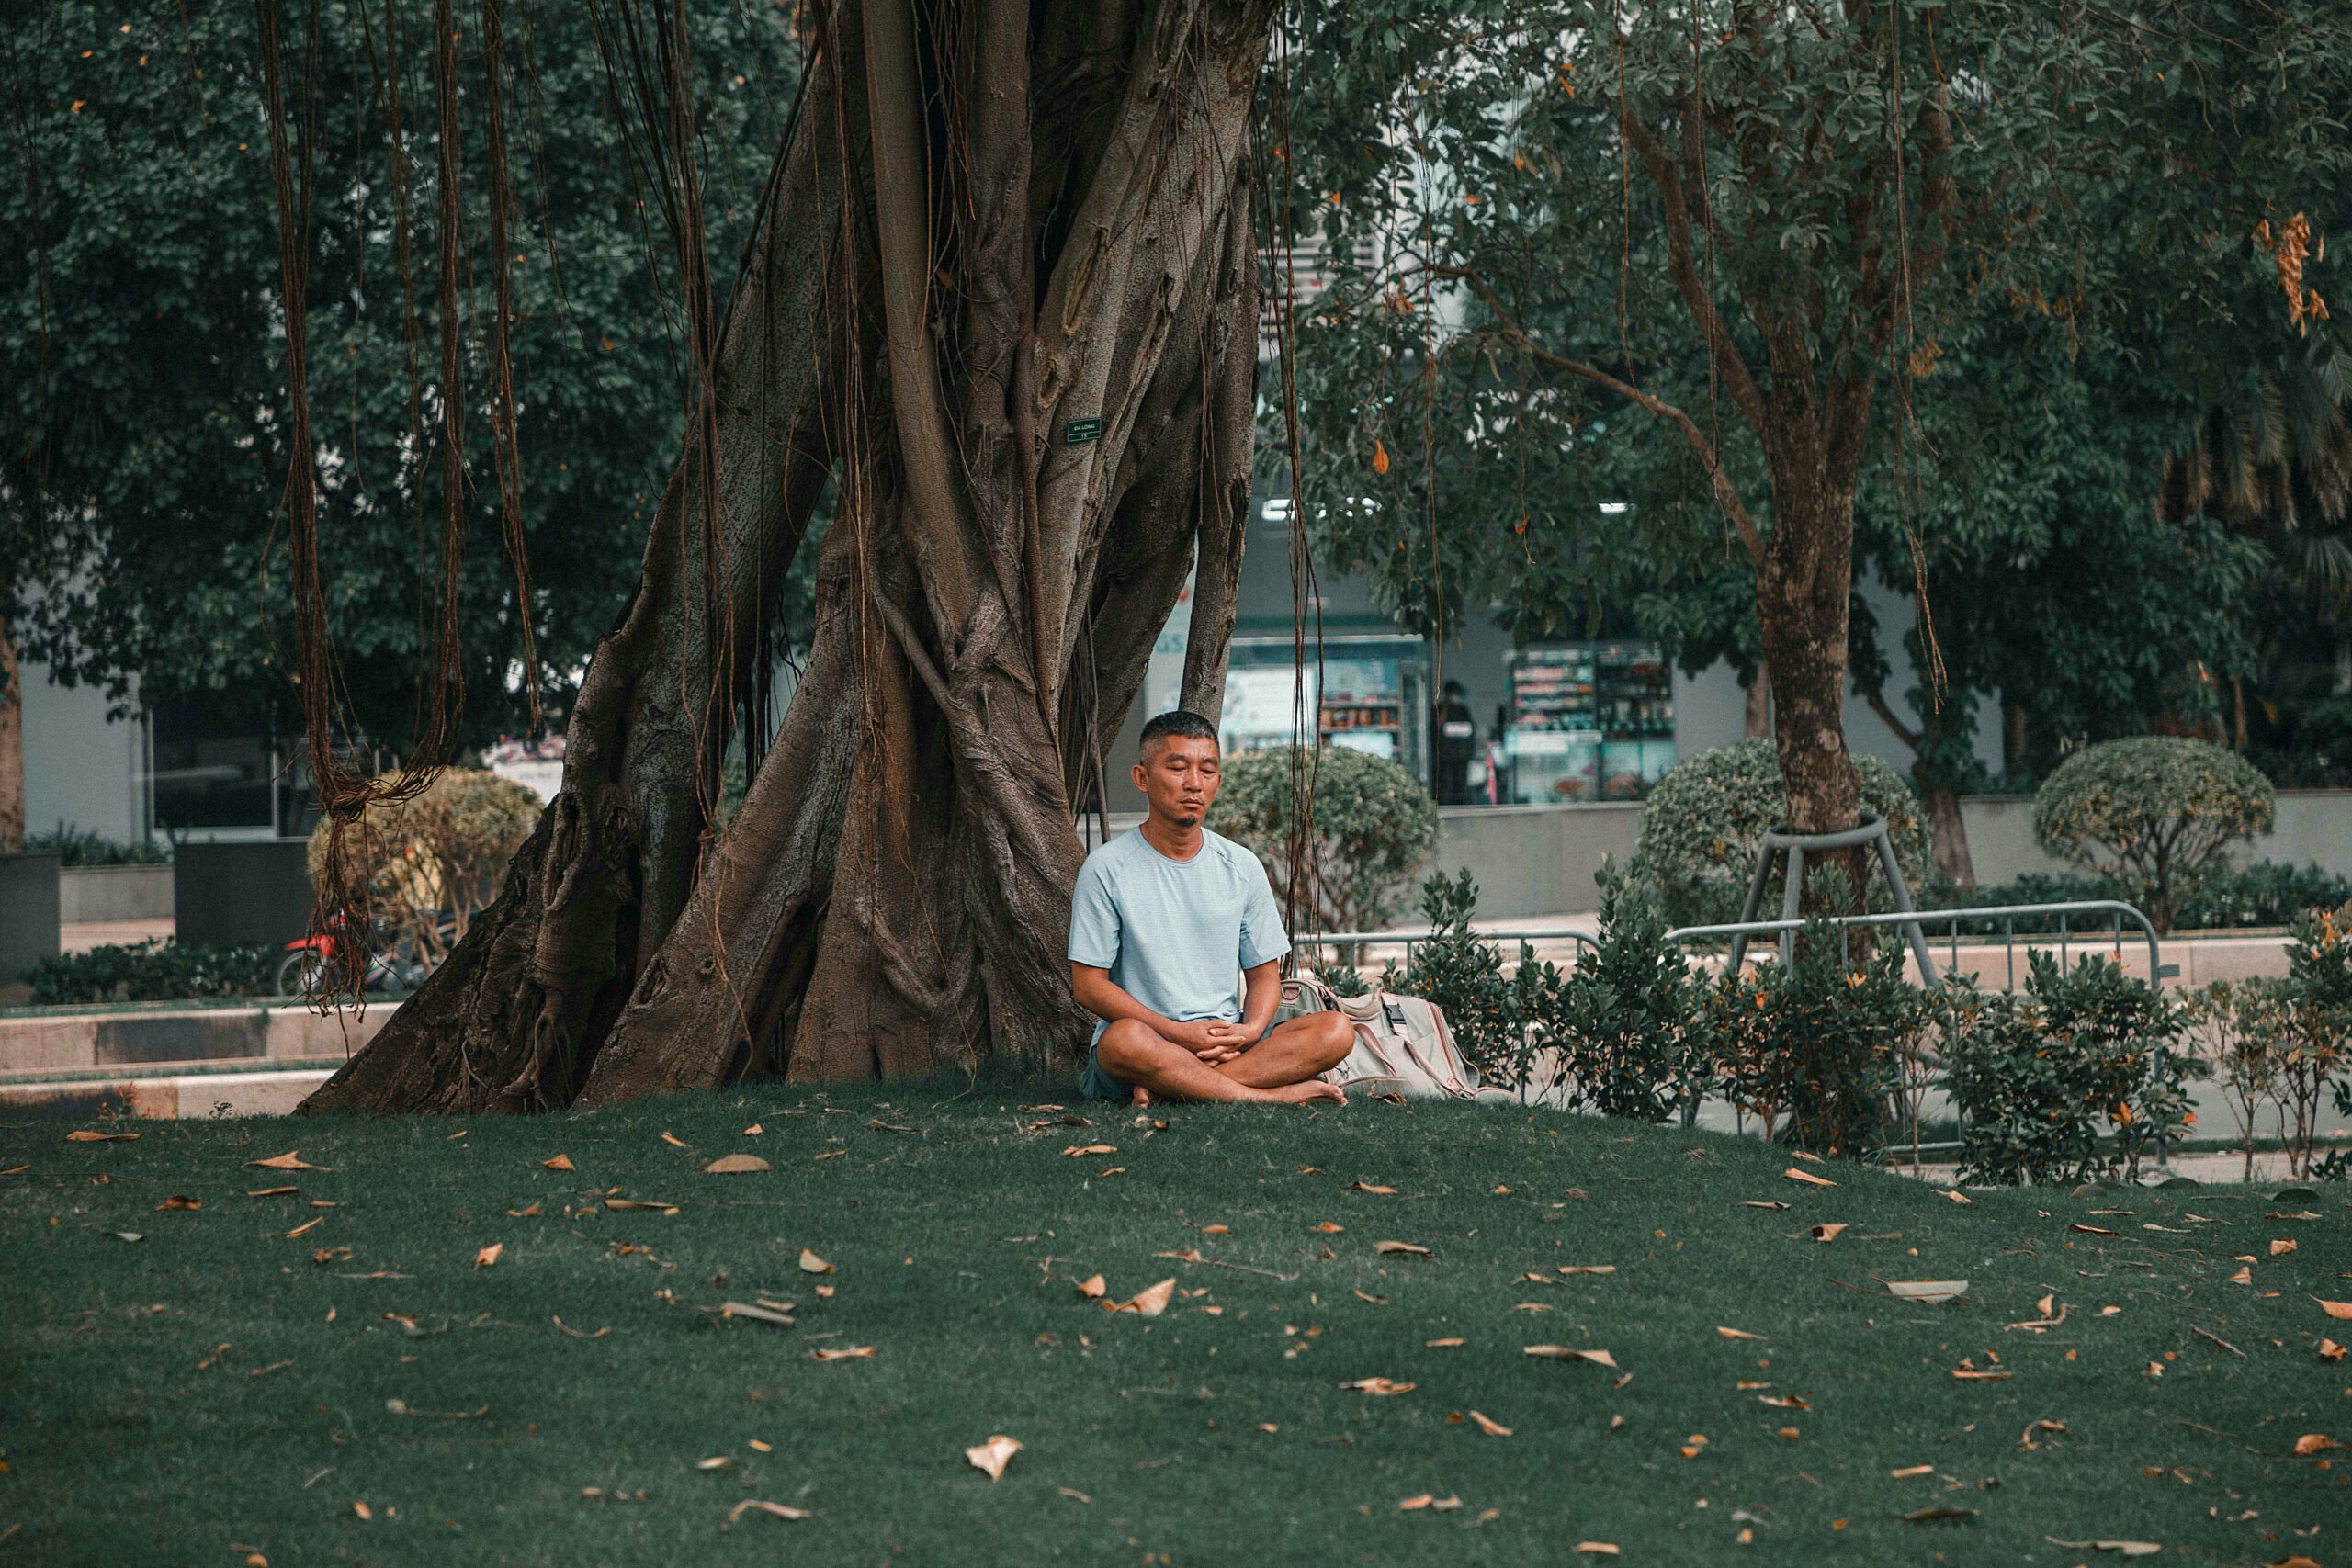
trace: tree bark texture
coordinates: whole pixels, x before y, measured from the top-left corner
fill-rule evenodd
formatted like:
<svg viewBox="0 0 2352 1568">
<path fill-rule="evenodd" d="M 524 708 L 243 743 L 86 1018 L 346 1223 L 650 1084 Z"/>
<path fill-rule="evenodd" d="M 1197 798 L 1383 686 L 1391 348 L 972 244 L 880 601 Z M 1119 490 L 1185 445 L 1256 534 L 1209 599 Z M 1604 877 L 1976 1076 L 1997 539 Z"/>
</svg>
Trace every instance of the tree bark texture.
<svg viewBox="0 0 2352 1568">
<path fill-rule="evenodd" d="M 1085 1036 L 1061 954 L 1081 845 L 1072 818 L 1198 553 L 1186 700 L 1216 702 L 1248 509 L 1258 293 L 1245 144 L 1271 13 L 1198 0 L 1037 6 L 1003 0 L 841 0 L 822 16 L 808 89 L 719 355 L 716 465 L 692 439 L 659 515 L 636 601 L 595 658 L 572 719 L 564 787 L 455 957 L 306 1108 L 512 1111 L 715 1085 L 749 1076 L 834 1080 L 967 1067 L 990 1055 L 1066 1066 Z M 802 682 L 741 805 L 722 824 L 713 811 L 728 719 L 809 507 L 829 478 L 840 502 L 818 564 L 818 623 Z M 720 528 L 708 538 L 700 488 L 716 467 Z"/>
<path fill-rule="evenodd" d="M 0 618 L 0 853 L 16 854 L 24 852 L 26 829 L 25 783 L 22 727 L 23 699 L 20 663 L 12 627 Z"/>
</svg>

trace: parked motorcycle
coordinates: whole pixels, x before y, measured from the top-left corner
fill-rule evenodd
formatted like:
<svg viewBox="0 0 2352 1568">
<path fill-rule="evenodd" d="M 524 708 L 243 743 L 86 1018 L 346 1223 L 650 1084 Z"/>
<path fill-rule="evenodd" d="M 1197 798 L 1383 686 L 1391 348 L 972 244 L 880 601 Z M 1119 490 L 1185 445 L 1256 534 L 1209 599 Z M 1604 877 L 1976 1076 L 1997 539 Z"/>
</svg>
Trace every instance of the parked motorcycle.
<svg viewBox="0 0 2352 1568">
<path fill-rule="evenodd" d="M 445 917 L 436 923 L 432 952 L 422 952 L 406 928 L 387 931 L 379 926 L 372 930 L 361 988 L 363 992 L 409 992 L 420 988 L 457 940 L 456 921 Z M 349 924 L 339 915 L 331 919 L 325 931 L 289 942 L 277 974 L 276 991 L 282 998 L 315 1000 L 342 985 L 351 967 L 345 946 L 351 940 Z"/>
</svg>

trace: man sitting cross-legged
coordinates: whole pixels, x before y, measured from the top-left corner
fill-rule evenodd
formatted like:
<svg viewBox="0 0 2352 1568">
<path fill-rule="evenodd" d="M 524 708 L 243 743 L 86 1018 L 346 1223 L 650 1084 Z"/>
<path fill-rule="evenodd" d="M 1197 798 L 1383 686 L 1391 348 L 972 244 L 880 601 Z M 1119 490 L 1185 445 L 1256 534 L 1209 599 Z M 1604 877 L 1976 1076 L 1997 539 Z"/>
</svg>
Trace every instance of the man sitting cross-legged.
<svg viewBox="0 0 2352 1568">
<path fill-rule="evenodd" d="M 1093 852 L 1083 865 L 1075 892 L 1069 952 L 1075 998 L 1100 1020 L 1080 1083 L 1089 1097 L 1148 1104 L 1152 1098 L 1344 1103 L 1340 1090 L 1317 1077 L 1348 1056 L 1352 1027 L 1339 1012 L 1317 1012 L 1269 1028 L 1281 992 L 1279 964 L 1290 948 L 1265 871 L 1254 853 L 1201 826 L 1219 786 L 1219 747 L 1215 728 L 1198 715 L 1178 709 L 1148 721 L 1133 777 L 1149 807 L 1144 823 Z"/>
</svg>

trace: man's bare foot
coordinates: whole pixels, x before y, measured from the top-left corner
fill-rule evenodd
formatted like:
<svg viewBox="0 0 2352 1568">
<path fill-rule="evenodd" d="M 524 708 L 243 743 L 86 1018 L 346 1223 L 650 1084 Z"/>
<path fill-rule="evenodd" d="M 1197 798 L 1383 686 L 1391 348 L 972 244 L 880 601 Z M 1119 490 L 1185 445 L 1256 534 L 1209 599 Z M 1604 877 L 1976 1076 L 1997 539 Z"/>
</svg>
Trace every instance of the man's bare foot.
<svg viewBox="0 0 2352 1568">
<path fill-rule="evenodd" d="M 1345 1096 L 1339 1087 L 1316 1078 L 1281 1087 L 1267 1091 L 1269 1098 L 1283 1102 L 1302 1105 L 1322 1103 L 1342 1105 L 1346 1103 Z"/>
<path fill-rule="evenodd" d="M 1153 1103 L 1148 1089 L 1137 1084 L 1133 1089 L 1131 1098 L 1131 1107 L 1139 1111 L 1147 1109 Z"/>
</svg>

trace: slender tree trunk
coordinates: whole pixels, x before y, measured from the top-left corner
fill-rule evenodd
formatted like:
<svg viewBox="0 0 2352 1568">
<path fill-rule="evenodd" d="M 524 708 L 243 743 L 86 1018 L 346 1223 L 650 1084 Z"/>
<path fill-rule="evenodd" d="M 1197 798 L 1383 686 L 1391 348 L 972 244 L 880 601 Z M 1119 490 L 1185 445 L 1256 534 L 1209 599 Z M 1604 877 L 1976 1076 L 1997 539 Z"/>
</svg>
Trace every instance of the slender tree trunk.
<svg viewBox="0 0 2352 1568">
<path fill-rule="evenodd" d="M 1770 677 L 1764 670 L 1758 669 L 1745 684 L 1743 711 L 1744 737 L 1747 739 L 1769 739 L 1772 732 Z"/>
<path fill-rule="evenodd" d="M 1930 832 L 1936 868 L 1961 890 L 1973 894 L 1976 886 L 1963 814 L 1958 793 L 1947 785 L 1926 780 L 1914 770 Z"/>
<path fill-rule="evenodd" d="M 2027 714 L 2022 704 L 2013 699 L 2004 698 L 2002 705 L 2003 727 L 2003 753 L 2005 768 L 2014 768 L 2024 759 L 2027 748 Z"/>
<path fill-rule="evenodd" d="M 1242 152 L 1271 14 L 1203 0 L 1142 0 L 1111 7 L 984 0 L 951 11 L 917 0 L 846 1 L 829 10 L 760 276 L 805 323 L 824 321 L 721 403 L 722 488 L 743 482 L 724 432 L 782 407 L 842 498 L 819 568 L 819 624 L 805 678 L 741 807 L 711 843 L 678 773 L 716 764 L 707 750 L 669 759 L 661 802 L 695 826 L 673 900 L 626 897 L 578 928 L 622 952 L 562 996 L 572 1008 L 503 1095 L 422 1027 L 405 1032 L 402 1072 L 368 1074 L 369 1049 L 313 1103 L 462 1110 L 608 1100 L 758 1076 L 836 1079 L 967 1066 L 988 1055 L 1066 1065 L 1085 1035 L 1062 959 L 1069 897 L 1082 855 L 1070 808 L 1126 708 L 1196 552 L 1202 560 L 1186 696 L 1215 702 L 1247 508 L 1258 301 Z M 535 839 L 539 856 L 577 871 L 560 895 L 526 849 L 485 927 L 499 927 L 409 1006 L 461 993 L 482 1053 L 506 1062 L 524 1010 L 500 994 L 537 976 L 528 932 L 563 902 L 630 886 L 626 863 L 585 869 L 562 835 L 577 810 Z M 804 510 L 755 491 L 725 512 L 751 557 L 788 556 Z M 674 620 L 651 550 L 637 608 L 657 629 Z M 650 649 L 607 643 L 596 661 L 636 688 Z M 639 713 L 583 697 L 574 733 L 594 711 L 632 730 Z"/>
<path fill-rule="evenodd" d="M 14 854 L 24 852 L 26 829 L 25 781 L 22 725 L 23 694 L 20 665 L 12 626 L 0 618 L 0 853 Z"/>
<path fill-rule="evenodd" d="M 1757 601 L 1771 690 L 1775 739 L 1793 831 L 1816 833 L 1844 831 L 1860 824 L 1859 778 L 1849 753 L 1842 723 L 1847 677 L 1852 521 L 1851 488 L 1831 483 L 1815 466 L 1809 474 L 1787 475 L 1775 467 L 1773 527 L 1757 579 Z M 1865 890 L 1869 862 L 1858 850 L 1808 858 L 1808 864 L 1837 863 L 1847 874 L 1856 908 Z"/>
</svg>

